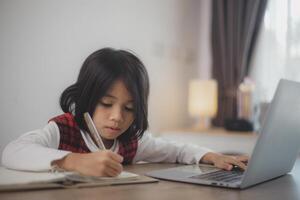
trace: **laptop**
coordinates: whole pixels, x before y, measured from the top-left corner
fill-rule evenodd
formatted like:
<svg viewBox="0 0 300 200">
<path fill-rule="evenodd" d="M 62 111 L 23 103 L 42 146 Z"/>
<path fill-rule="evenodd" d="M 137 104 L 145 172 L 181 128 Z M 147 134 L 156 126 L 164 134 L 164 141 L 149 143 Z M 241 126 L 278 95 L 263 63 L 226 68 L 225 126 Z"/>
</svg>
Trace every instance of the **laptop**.
<svg viewBox="0 0 300 200">
<path fill-rule="evenodd" d="M 153 171 L 146 173 L 148 176 L 160 179 L 176 181 L 189 183 L 242 189 L 282 176 L 291 171 L 297 158 L 300 147 L 300 83 L 292 81 L 281 79 L 277 87 L 276 91 L 261 128 L 258 138 L 247 166 L 247 170 L 243 171 L 236 169 L 229 171 L 218 169 L 213 166 L 205 165 L 188 165 L 177 167 Z"/>
</svg>

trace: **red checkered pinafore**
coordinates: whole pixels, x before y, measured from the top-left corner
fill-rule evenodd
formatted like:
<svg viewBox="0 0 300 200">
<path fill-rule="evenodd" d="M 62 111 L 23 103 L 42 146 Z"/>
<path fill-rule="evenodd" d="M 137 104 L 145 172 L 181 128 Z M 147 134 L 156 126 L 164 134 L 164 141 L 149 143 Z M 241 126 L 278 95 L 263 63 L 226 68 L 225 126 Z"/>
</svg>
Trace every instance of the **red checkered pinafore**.
<svg viewBox="0 0 300 200">
<path fill-rule="evenodd" d="M 54 121 L 57 125 L 59 129 L 60 133 L 60 140 L 58 149 L 63 150 L 70 151 L 74 153 L 89 153 L 90 151 L 85 143 L 84 139 L 83 139 L 78 126 L 75 120 L 73 115 L 70 113 L 65 113 L 65 114 L 55 117 L 48 121 Z M 124 157 L 123 165 L 124 164 L 128 164 L 132 163 L 132 161 L 136 153 L 138 145 L 138 141 L 136 137 L 134 137 L 129 141 L 125 143 L 120 141 L 117 143 L 119 143 L 119 147 L 118 154 L 119 154 Z"/>
</svg>

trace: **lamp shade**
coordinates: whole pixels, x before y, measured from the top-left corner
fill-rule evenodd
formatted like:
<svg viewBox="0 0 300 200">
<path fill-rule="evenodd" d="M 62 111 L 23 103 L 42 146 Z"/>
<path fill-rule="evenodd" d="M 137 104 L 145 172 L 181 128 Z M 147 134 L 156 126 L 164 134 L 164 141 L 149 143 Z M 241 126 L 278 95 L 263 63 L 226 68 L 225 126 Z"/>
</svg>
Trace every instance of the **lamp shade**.
<svg viewBox="0 0 300 200">
<path fill-rule="evenodd" d="M 193 117 L 208 117 L 210 118 L 215 116 L 217 112 L 217 83 L 215 80 L 211 79 L 209 80 L 191 80 L 189 84 L 189 93 L 188 108 L 189 114 Z"/>
</svg>

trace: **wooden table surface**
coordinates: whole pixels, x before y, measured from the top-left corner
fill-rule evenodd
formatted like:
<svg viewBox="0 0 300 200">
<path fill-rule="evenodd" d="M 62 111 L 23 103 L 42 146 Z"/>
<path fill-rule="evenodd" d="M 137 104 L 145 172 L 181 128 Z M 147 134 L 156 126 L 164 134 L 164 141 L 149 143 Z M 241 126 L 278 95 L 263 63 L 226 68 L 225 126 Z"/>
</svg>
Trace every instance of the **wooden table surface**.
<svg viewBox="0 0 300 200">
<path fill-rule="evenodd" d="M 158 183 L 139 184 L 127 185 L 111 186 L 87 188 L 73 189 L 61 189 L 41 190 L 10 192 L 4 192 L 0 193 L 0 200 L 14 200 L 18 199 L 27 200 L 85 200 L 101 199 L 118 200 L 157 200 L 161 199 L 184 200 L 196 199 L 211 200 L 223 200 L 227 199 L 234 200 L 255 200 L 259 199 L 268 200 L 270 199 L 275 200 L 300 200 L 300 194 L 299 190 L 300 186 L 300 158 L 298 158 L 295 167 L 291 173 L 282 177 L 243 190 L 222 188 L 190 184 L 160 180 Z M 133 165 L 125 166 L 125 170 L 139 174 L 143 174 L 148 171 L 177 166 L 176 164 L 139 164 L 137 165 Z"/>
</svg>

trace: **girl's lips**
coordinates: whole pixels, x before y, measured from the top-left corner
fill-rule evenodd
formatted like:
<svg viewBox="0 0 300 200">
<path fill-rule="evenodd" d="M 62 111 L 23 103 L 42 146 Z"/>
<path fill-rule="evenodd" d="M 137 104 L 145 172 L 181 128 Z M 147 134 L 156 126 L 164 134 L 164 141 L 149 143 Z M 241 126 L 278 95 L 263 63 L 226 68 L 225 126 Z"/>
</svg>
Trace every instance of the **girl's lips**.
<svg viewBox="0 0 300 200">
<path fill-rule="evenodd" d="M 111 133 L 118 133 L 121 129 L 120 128 L 106 127 L 106 130 Z"/>
<path fill-rule="evenodd" d="M 111 127 L 106 127 L 109 129 L 117 131 L 121 130 L 122 129 L 115 127 L 117 128 Z"/>
</svg>

